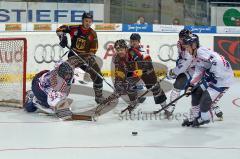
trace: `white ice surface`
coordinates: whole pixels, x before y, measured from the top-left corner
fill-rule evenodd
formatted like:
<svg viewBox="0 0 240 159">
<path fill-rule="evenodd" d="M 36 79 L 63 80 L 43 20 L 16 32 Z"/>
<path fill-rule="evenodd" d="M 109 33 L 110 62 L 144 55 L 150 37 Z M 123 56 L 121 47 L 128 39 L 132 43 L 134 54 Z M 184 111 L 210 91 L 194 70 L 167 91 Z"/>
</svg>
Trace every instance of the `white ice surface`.
<svg viewBox="0 0 240 159">
<path fill-rule="evenodd" d="M 82 158 L 91 159 L 157 159 L 161 158 L 166 159 L 227 159 L 240 159 L 240 108 L 232 103 L 234 99 L 240 98 L 239 92 L 240 84 L 239 79 L 221 100 L 219 103 L 224 113 L 224 120 L 205 125 L 199 128 L 181 127 L 182 116 L 178 116 L 172 120 L 146 120 L 144 117 L 143 120 L 130 120 L 122 119 L 118 114 L 126 105 L 122 100 L 115 109 L 100 117 L 97 122 L 80 121 L 68 122 L 63 122 L 49 116 L 37 114 L 30 114 L 14 108 L 1 108 L 0 117 L 0 159 L 78 159 Z M 93 97 L 89 97 L 77 95 L 70 95 L 74 98 L 73 107 L 74 111 L 88 108 L 94 105 Z M 177 104 L 175 115 L 181 115 L 187 112 L 190 106 L 190 99 L 185 97 Z M 155 110 L 158 106 L 154 106 L 153 98 L 149 97 L 139 108 L 143 111 Z M 138 131 L 138 136 L 132 136 L 132 131 Z M 233 102 L 240 106 L 240 99 Z"/>
</svg>

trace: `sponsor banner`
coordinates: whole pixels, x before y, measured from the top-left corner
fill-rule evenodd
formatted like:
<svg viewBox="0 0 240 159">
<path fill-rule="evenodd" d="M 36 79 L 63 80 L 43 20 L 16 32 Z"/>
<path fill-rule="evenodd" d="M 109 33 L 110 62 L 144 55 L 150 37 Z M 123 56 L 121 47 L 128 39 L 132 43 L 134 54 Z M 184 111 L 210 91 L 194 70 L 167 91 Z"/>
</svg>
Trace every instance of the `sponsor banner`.
<svg viewBox="0 0 240 159">
<path fill-rule="evenodd" d="M 211 25 L 220 26 L 240 26 L 240 7 L 226 7 L 212 6 L 211 9 Z"/>
<path fill-rule="evenodd" d="M 38 23 L 40 24 L 32 24 L 34 25 L 33 30 L 36 31 L 52 31 L 52 25 L 50 24 L 42 24 Z"/>
<path fill-rule="evenodd" d="M 30 22 L 31 23 L 78 23 L 82 21 L 82 14 L 85 12 L 90 12 L 92 13 L 94 18 L 94 22 L 98 23 L 102 23 L 104 19 L 104 4 L 84 3 L 54 3 L 46 2 L 48 3 L 40 2 L 10 2 L 0 1 L 0 23 L 26 23 Z"/>
<path fill-rule="evenodd" d="M 105 23 L 103 24 L 93 24 L 92 27 L 94 30 L 99 31 L 122 31 L 122 24 L 117 24 L 111 23 L 107 24 L 109 23 Z"/>
<path fill-rule="evenodd" d="M 240 70 L 234 70 L 234 76 L 238 78 L 240 78 Z"/>
<path fill-rule="evenodd" d="M 22 24 L 5 24 L 5 31 L 22 31 Z"/>
<path fill-rule="evenodd" d="M 216 26 L 186 26 L 183 28 L 191 30 L 193 33 L 216 33 Z"/>
<path fill-rule="evenodd" d="M 122 31 L 125 32 L 152 32 L 153 30 L 153 25 L 151 24 L 123 24 Z"/>
<path fill-rule="evenodd" d="M 28 54 L 27 69 L 28 73 L 36 73 L 42 70 L 46 69 L 50 69 L 54 68 L 55 62 L 61 59 L 66 61 L 67 55 L 63 56 L 68 49 L 59 46 L 59 39 L 55 32 L 3 32 L 0 37 L 26 37 L 28 42 Z M 146 51 L 151 56 L 155 66 L 157 74 L 160 75 L 167 67 L 172 68 L 176 66 L 176 60 L 178 56 L 177 48 L 176 44 L 178 39 L 178 33 L 168 34 L 170 33 L 154 33 L 140 33 L 141 37 L 141 42 L 142 46 Z M 96 54 L 96 58 L 99 65 L 105 76 L 111 76 L 112 64 L 112 58 L 115 53 L 113 46 L 115 41 L 119 39 L 125 39 L 129 45 L 129 38 L 131 34 L 130 32 L 121 33 L 117 32 L 97 32 L 99 44 L 98 50 Z M 202 45 L 212 49 L 213 40 L 213 36 L 208 34 L 209 35 L 203 35 L 199 35 Z"/>
<path fill-rule="evenodd" d="M 153 24 L 153 32 L 161 32 L 166 33 L 164 32 L 169 33 L 177 33 L 181 31 L 183 28 L 184 30 L 184 26 L 172 25 L 163 25 Z"/>
<path fill-rule="evenodd" d="M 233 69 L 239 71 L 240 69 L 240 37 L 226 36 L 215 36 L 214 39 L 214 50 L 222 55 L 230 62 Z"/>
<path fill-rule="evenodd" d="M 221 26 L 217 26 L 217 33 L 224 34 L 240 34 L 240 27 L 233 27 Z"/>
</svg>

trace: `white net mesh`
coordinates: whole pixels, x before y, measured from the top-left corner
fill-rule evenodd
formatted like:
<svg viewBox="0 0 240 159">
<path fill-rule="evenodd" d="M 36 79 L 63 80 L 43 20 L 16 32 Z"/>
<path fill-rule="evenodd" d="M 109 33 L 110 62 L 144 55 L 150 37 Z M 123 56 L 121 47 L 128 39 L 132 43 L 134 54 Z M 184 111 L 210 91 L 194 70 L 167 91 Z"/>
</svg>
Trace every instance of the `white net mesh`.
<svg viewBox="0 0 240 159">
<path fill-rule="evenodd" d="M 22 105 L 24 88 L 23 83 L 27 81 L 23 78 L 24 74 L 24 50 L 27 48 L 24 48 L 24 42 L 26 42 L 22 39 L 0 39 L 0 91 L 0 105 L 16 106 L 18 107 Z"/>
</svg>

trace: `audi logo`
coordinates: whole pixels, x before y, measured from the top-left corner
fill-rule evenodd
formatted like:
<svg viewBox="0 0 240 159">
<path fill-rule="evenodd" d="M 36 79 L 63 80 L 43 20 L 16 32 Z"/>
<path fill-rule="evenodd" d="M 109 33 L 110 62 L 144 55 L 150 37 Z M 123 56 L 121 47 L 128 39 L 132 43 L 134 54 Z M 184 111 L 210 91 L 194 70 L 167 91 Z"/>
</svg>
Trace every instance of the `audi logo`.
<svg viewBox="0 0 240 159">
<path fill-rule="evenodd" d="M 177 48 L 177 44 L 164 44 L 160 46 L 159 50 L 159 54 L 157 55 L 160 60 L 164 62 L 166 62 L 171 61 L 176 62 L 178 57 Z"/>
<path fill-rule="evenodd" d="M 35 47 L 34 52 L 34 58 L 36 62 L 40 64 L 43 63 L 47 63 L 56 62 L 62 59 L 63 54 L 64 56 L 64 51 L 62 47 L 61 48 L 58 44 L 50 45 L 52 44 L 48 44 L 42 45 L 44 44 L 39 44 Z"/>
</svg>

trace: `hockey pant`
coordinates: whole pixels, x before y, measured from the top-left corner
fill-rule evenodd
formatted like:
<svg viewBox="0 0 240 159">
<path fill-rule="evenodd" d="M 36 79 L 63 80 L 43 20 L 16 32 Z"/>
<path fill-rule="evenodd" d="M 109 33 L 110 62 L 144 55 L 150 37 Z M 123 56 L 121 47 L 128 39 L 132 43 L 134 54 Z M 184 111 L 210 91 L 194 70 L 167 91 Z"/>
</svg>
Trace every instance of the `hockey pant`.
<svg viewBox="0 0 240 159">
<path fill-rule="evenodd" d="M 210 85 L 206 87 L 203 85 L 202 85 L 196 89 L 197 90 L 193 92 L 191 96 L 192 96 L 192 108 L 195 108 L 192 110 L 196 110 L 193 114 L 193 118 L 195 118 L 200 115 L 203 120 L 209 120 L 212 118 L 212 114 L 211 109 L 212 105 L 216 105 L 216 104 L 227 90 L 228 90 L 228 87 L 217 87 L 213 85 Z"/>
</svg>

